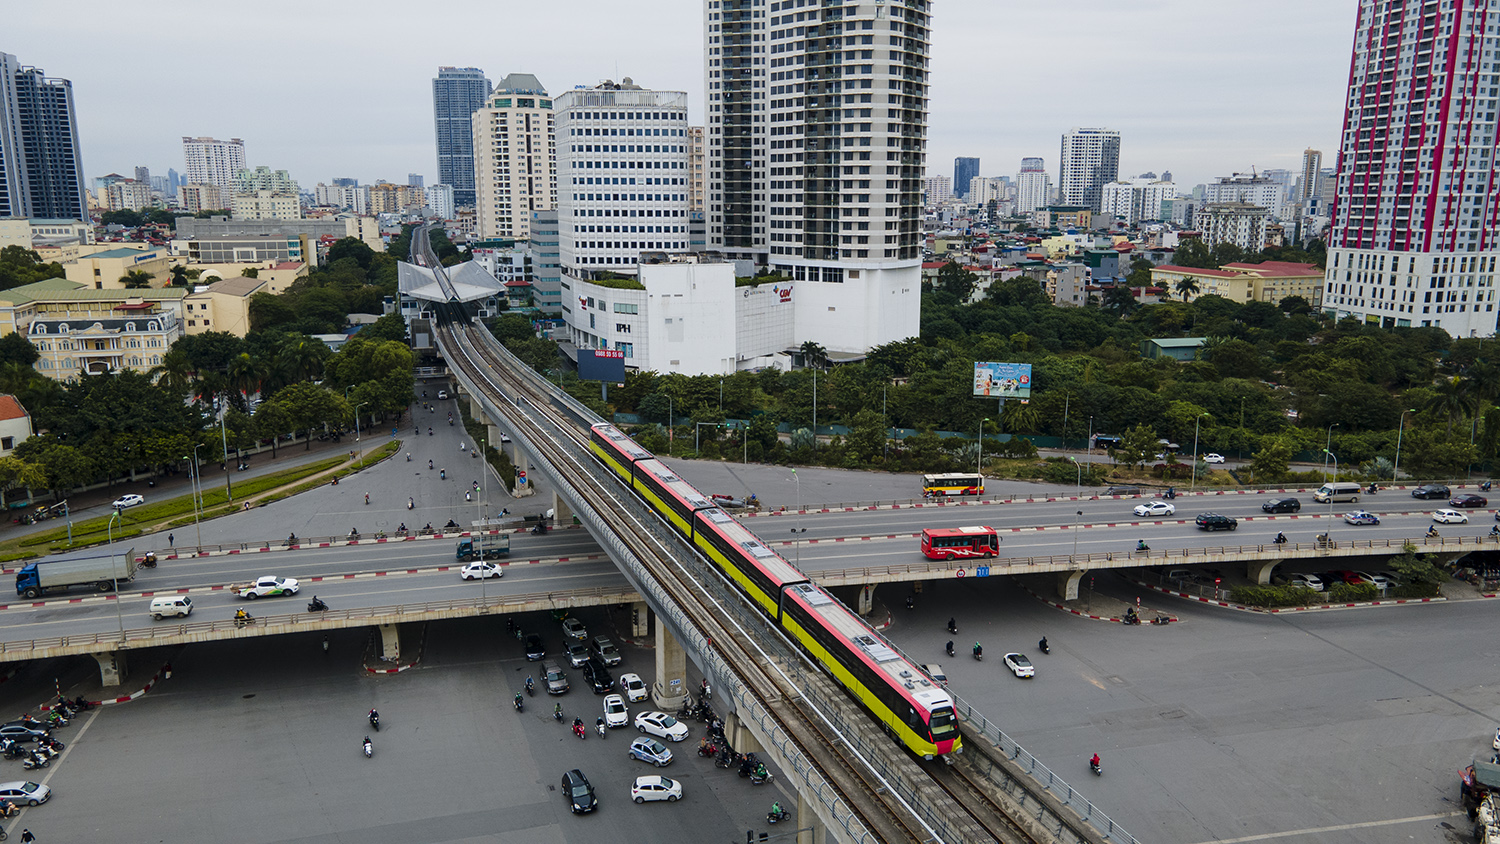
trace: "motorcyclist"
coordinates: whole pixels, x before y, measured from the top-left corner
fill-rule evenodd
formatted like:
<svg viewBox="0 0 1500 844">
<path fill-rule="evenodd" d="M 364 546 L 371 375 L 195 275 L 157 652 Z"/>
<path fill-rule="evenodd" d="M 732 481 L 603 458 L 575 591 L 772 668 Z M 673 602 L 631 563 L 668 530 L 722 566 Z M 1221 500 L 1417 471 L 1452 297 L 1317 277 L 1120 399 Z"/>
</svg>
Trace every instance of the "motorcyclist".
<svg viewBox="0 0 1500 844">
<path fill-rule="evenodd" d="M 763 762 L 757 763 L 757 764 L 753 773 L 753 777 L 760 779 L 764 779 L 768 776 L 768 772 Z"/>
<path fill-rule="evenodd" d="M 560 720 L 563 714 L 561 704 L 555 704 L 554 715 L 556 717 Z"/>
<path fill-rule="evenodd" d="M 429 470 L 433 469 L 434 467 L 434 462 L 430 458 L 429 463 Z"/>
<path fill-rule="evenodd" d="M 779 801 L 774 801 L 771 810 L 772 815 L 780 816 L 784 814 L 784 811 Z"/>
<path fill-rule="evenodd" d="M 235 620 L 245 620 L 249 618 L 248 614 L 244 608 L 241 608 L 236 611 L 235 616 L 234 615 Z"/>
<path fill-rule="evenodd" d="M 1428 537 L 1435 537 L 1439 535 L 1437 530 L 1434 525 L 1429 525 L 1426 535 Z"/>
<path fill-rule="evenodd" d="M 372 708 L 369 712 L 367 717 L 369 721 L 373 723 L 379 720 L 378 710 Z"/>
<path fill-rule="evenodd" d="M 404 522 L 399 525 L 397 533 L 406 533 L 407 529 Z"/>
<path fill-rule="evenodd" d="M 973 654 L 976 656 L 982 656 L 982 648 L 980 644 L 976 642 L 973 647 Z"/>
<path fill-rule="evenodd" d="M 534 682 L 532 677 L 528 676 L 525 681 L 525 687 L 528 692 L 532 691 L 534 687 Z"/>
<path fill-rule="evenodd" d="M 1287 540 L 1283 532 L 1279 531 L 1276 536 L 1274 540 L 1275 544 L 1284 544 Z"/>
<path fill-rule="evenodd" d="M 954 648 L 954 642 L 951 640 L 949 640 L 946 645 L 946 652 L 949 657 L 953 656 L 955 651 Z"/>
<path fill-rule="evenodd" d="M 951 617 L 950 618 L 947 627 L 948 631 L 956 633 L 957 632 L 956 619 Z"/>
<path fill-rule="evenodd" d="M 514 704 L 517 709 L 520 709 L 522 705 L 522 693 L 516 693 L 514 700 Z"/>
<path fill-rule="evenodd" d="M 1090 765 L 1096 768 L 1100 766 L 1100 757 L 1096 752 L 1092 757 L 1090 761 Z"/>
<path fill-rule="evenodd" d="M 1043 651 L 1044 653 L 1049 651 L 1048 639 L 1044 636 L 1039 640 L 1038 645 L 1039 649 Z"/>
<path fill-rule="evenodd" d="M 430 426 L 429 428 L 429 436 L 432 436 L 433 434 L 433 430 Z"/>
<path fill-rule="evenodd" d="M 1136 547 L 1136 551 L 1146 551 L 1150 550 L 1148 545 L 1142 540 L 1138 540 Z"/>
</svg>

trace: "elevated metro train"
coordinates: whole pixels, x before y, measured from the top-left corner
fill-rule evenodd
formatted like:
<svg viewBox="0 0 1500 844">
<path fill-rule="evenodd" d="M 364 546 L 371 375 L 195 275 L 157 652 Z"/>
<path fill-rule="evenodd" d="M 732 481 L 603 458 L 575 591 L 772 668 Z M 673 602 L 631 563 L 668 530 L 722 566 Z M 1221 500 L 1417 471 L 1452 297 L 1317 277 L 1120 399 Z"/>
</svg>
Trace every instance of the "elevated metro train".
<svg viewBox="0 0 1500 844">
<path fill-rule="evenodd" d="M 905 659 L 862 619 L 757 538 L 738 521 L 611 424 L 592 425 L 591 446 L 597 457 L 711 562 L 730 578 L 772 622 L 782 629 L 913 753 L 927 759 L 961 751 L 961 740 L 950 695 L 918 666 Z"/>
</svg>

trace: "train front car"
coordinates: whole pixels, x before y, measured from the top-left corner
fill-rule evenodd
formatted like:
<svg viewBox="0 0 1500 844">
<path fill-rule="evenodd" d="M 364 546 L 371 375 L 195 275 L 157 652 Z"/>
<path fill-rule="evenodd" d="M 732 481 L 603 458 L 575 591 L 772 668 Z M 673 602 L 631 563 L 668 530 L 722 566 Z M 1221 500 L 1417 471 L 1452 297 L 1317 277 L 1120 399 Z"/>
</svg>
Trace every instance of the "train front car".
<svg viewBox="0 0 1500 844">
<path fill-rule="evenodd" d="M 652 458 L 652 454 L 614 426 L 606 423 L 599 423 L 591 426 L 591 449 L 610 469 L 625 480 L 630 485 L 633 481 L 634 471 L 633 466 L 636 461 Z"/>
<path fill-rule="evenodd" d="M 781 625 L 860 702 L 863 707 L 883 723 L 900 742 L 917 755 L 928 759 L 962 751 L 952 699 L 936 681 L 902 656 L 846 606 L 812 583 L 798 583 L 785 589 Z"/>
<path fill-rule="evenodd" d="M 694 545 L 717 567 L 728 575 L 759 607 L 772 620 L 778 616 L 781 591 L 785 586 L 806 581 L 806 576 L 769 547 L 736 519 L 720 508 L 701 510 L 697 515 Z"/>
</svg>

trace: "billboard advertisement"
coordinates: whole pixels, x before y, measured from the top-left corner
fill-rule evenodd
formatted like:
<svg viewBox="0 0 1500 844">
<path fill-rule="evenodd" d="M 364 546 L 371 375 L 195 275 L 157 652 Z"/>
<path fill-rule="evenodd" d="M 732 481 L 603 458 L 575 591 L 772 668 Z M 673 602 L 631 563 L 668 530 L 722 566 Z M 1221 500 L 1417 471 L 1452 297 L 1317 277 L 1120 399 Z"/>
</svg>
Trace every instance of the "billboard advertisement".
<svg viewBox="0 0 1500 844">
<path fill-rule="evenodd" d="M 991 362 L 975 362 L 973 395 L 977 397 L 1030 399 L 1031 394 L 1032 365 L 1022 364 Z"/>
<path fill-rule="evenodd" d="M 612 382 L 623 382 L 625 378 L 624 353 L 622 350 L 594 350 L 580 349 L 578 353 L 578 371 L 580 380 L 592 380 Z"/>
</svg>

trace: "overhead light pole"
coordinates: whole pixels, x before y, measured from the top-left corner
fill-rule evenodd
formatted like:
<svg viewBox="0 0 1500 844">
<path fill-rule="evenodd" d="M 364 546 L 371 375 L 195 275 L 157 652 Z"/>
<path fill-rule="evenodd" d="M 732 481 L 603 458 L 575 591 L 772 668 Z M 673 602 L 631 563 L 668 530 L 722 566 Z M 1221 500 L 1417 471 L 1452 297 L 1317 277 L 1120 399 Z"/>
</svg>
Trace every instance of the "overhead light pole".
<svg viewBox="0 0 1500 844">
<path fill-rule="evenodd" d="M 113 588 L 117 613 L 117 620 L 121 641 L 124 642 L 123 621 L 118 582 L 118 570 L 114 558 L 115 550 L 112 537 L 112 527 L 116 520 L 120 519 L 120 508 L 115 508 L 114 512 L 107 523 L 107 537 L 110 554 L 112 572 Z"/>
<path fill-rule="evenodd" d="M 360 429 L 360 420 L 359 409 L 370 403 L 367 401 L 357 404 L 355 413 L 357 454 L 362 461 L 363 453 Z"/>
<path fill-rule="evenodd" d="M 978 486 L 982 488 L 983 484 L 982 479 L 983 438 L 983 430 L 990 418 L 985 417 L 980 423 L 978 435 L 978 458 L 976 468 L 976 473 L 979 477 L 979 482 Z"/>
<path fill-rule="evenodd" d="M 1408 409 L 1401 412 L 1398 428 L 1398 440 L 1396 448 L 1392 481 L 1393 485 L 1399 481 L 1399 462 L 1401 450 L 1402 435 L 1404 428 L 1404 416 L 1408 413 L 1414 413 L 1416 409 Z"/>
<path fill-rule="evenodd" d="M 1334 514 L 1333 507 L 1335 495 L 1330 494 L 1328 497 L 1329 501 L 1329 515 L 1330 521 L 1328 526 L 1325 530 L 1325 538 L 1329 537 L 1331 533 L 1331 527 Z M 1337 457 L 1330 450 L 1324 449 L 1325 454 L 1333 460 L 1334 468 L 1334 476 L 1336 479 L 1337 473 Z"/>
<path fill-rule="evenodd" d="M 1331 456 L 1331 432 L 1332 428 L 1340 424 L 1336 422 L 1329 425 L 1325 439 L 1325 446 L 1324 453 Z M 1325 482 L 1328 481 L 1327 470 L 1328 462 L 1325 458 Z M 1336 480 L 1337 472 L 1337 465 L 1335 459 L 1335 465 L 1334 480 Z"/>
<path fill-rule="evenodd" d="M 1195 417 L 1195 428 L 1193 458 L 1193 464 L 1191 468 L 1190 491 L 1194 490 L 1196 480 L 1198 460 L 1198 455 L 1199 433 L 1202 417 L 1209 414 L 1204 412 Z"/>
</svg>

